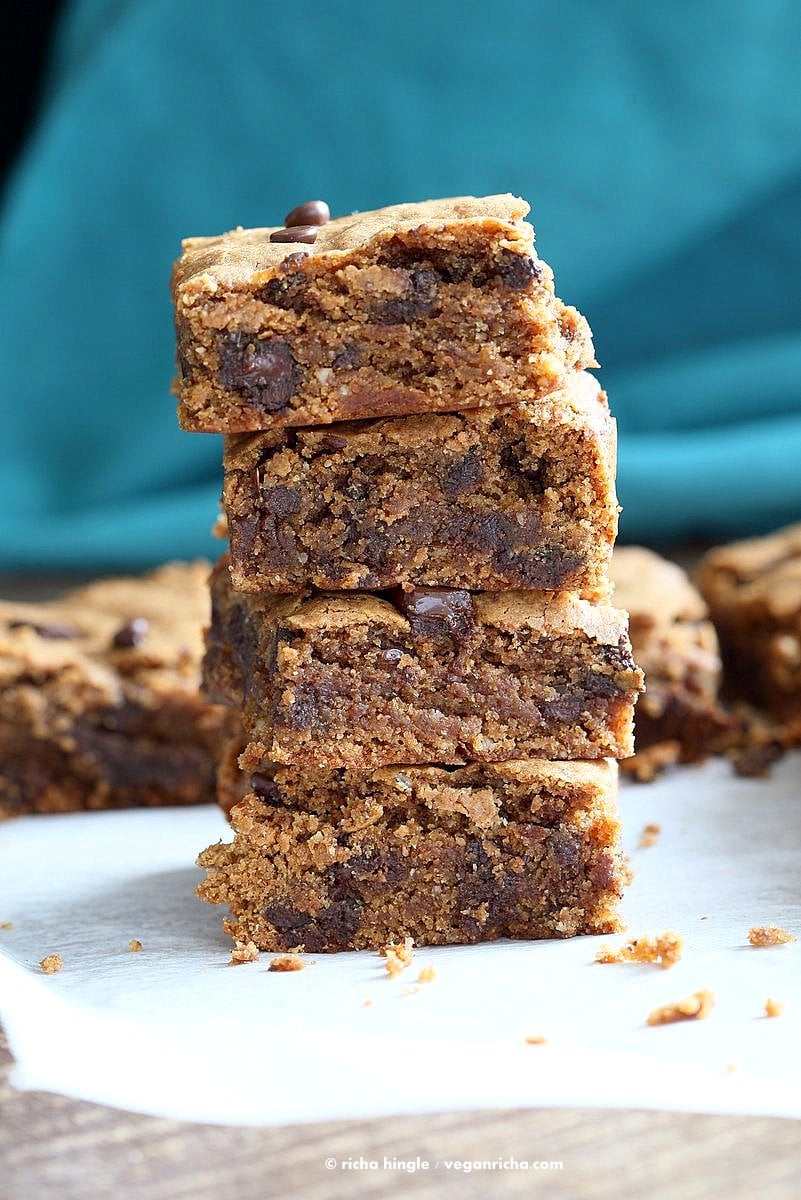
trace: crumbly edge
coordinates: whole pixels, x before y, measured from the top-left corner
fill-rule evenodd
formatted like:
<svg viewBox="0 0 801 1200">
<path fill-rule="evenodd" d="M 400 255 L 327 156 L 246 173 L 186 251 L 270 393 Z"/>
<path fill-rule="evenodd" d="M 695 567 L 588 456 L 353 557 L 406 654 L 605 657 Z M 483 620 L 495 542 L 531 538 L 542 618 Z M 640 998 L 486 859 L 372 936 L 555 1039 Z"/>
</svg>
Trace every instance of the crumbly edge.
<svg viewBox="0 0 801 1200">
<path fill-rule="evenodd" d="M 569 936 L 582 932 L 610 932 L 619 928 L 616 909 L 625 874 L 619 847 L 619 826 L 614 797 L 614 770 L 607 764 L 584 764 L 583 782 L 542 764 L 540 781 L 512 777 L 505 768 L 468 767 L 452 773 L 435 767 L 404 772 L 306 771 L 300 768 L 277 768 L 280 802 L 249 795 L 233 809 L 234 843 L 211 846 L 198 859 L 209 874 L 197 894 L 214 903 L 228 903 L 232 915 L 225 925 L 233 937 L 273 952 L 303 944 L 308 951 L 378 947 L 410 937 L 420 944 L 445 944 L 511 937 Z"/>
</svg>

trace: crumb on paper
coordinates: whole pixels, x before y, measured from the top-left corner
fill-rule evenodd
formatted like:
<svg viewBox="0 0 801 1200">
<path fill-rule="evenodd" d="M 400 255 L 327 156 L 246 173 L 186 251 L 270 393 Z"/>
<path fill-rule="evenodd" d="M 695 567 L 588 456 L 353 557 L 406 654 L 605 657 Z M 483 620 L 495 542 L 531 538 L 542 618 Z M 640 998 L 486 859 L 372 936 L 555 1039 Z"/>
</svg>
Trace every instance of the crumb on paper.
<svg viewBox="0 0 801 1200">
<path fill-rule="evenodd" d="M 616 951 L 606 944 L 602 945 L 596 954 L 596 961 L 600 963 L 651 963 L 658 964 L 664 969 L 668 969 L 681 959 L 684 944 L 681 935 L 674 931 L 666 931 L 653 937 L 647 936 L 631 939 Z"/>
<path fill-rule="evenodd" d="M 679 1001 L 661 1006 L 653 1010 L 647 1017 L 647 1026 L 657 1026 L 687 1020 L 707 1018 L 715 1004 L 714 995 L 710 990 L 702 989 Z"/>
<path fill-rule="evenodd" d="M 769 998 L 765 1001 L 764 1010 L 764 1015 L 768 1018 L 775 1018 L 781 1016 L 785 1007 L 784 1002 L 773 998 Z"/>
<path fill-rule="evenodd" d="M 796 942 L 796 936 L 781 927 L 774 925 L 753 926 L 749 931 L 748 938 L 750 944 L 755 947 L 766 947 Z"/>
<path fill-rule="evenodd" d="M 738 1064 L 731 1062 L 727 1062 L 724 1068 L 727 1073 L 735 1073 L 738 1069 Z"/>
<path fill-rule="evenodd" d="M 288 954 L 275 957 L 271 960 L 268 969 L 271 972 L 293 972 L 305 969 L 306 965 L 305 961 L 297 955 L 293 954 Z"/>
<path fill-rule="evenodd" d="M 632 757 L 621 761 L 620 766 L 623 773 L 641 783 L 650 783 L 669 767 L 679 762 L 681 754 L 681 744 L 677 741 L 665 741 L 654 745 L 638 752 Z"/>
<path fill-rule="evenodd" d="M 363 1001 L 362 1005 L 363 1007 L 367 1007 L 372 1006 L 374 1002 L 372 999 L 368 998 Z"/>
<path fill-rule="evenodd" d="M 141 952 L 143 949 L 143 943 L 139 939 L 133 938 L 129 943 L 128 948 L 130 952 Z"/>
<path fill-rule="evenodd" d="M 251 940 L 245 943 L 237 941 L 234 948 L 231 952 L 230 965 L 238 965 L 257 961 L 259 957 L 259 951 L 256 945 Z"/>
<path fill-rule="evenodd" d="M 544 1035 L 538 1034 L 534 1035 L 527 1035 L 524 1042 L 528 1045 L 542 1045 L 547 1044 L 548 1040 Z"/>
<path fill-rule="evenodd" d="M 435 968 L 429 966 L 421 969 L 418 975 L 417 980 L 418 983 L 428 983 L 434 981 L 437 975 Z"/>
<path fill-rule="evenodd" d="M 63 966 L 63 960 L 59 954 L 51 954 L 46 956 L 41 960 L 39 965 L 45 974 L 51 974 L 59 972 Z"/>
<path fill-rule="evenodd" d="M 402 943 L 388 943 L 380 949 L 380 953 L 385 959 L 385 968 L 390 977 L 394 978 L 410 965 L 414 956 L 412 937 L 406 937 Z"/>
<path fill-rule="evenodd" d="M 11 930 L 13 927 L 13 922 L 9 921 L 4 922 L 0 923 L 0 929 L 5 930 Z"/>
<path fill-rule="evenodd" d="M 416 985 L 412 986 L 408 985 L 404 986 L 402 994 L 404 996 L 409 996 L 414 995 L 420 992 L 421 988 Z"/>
<path fill-rule="evenodd" d="M 647 823 L 643 829 L 638 844 L 638 848 L 647 848 L 653 846 L 656 842 L 661 831 L 661 826 L 657 823 Z"/>
</svg>

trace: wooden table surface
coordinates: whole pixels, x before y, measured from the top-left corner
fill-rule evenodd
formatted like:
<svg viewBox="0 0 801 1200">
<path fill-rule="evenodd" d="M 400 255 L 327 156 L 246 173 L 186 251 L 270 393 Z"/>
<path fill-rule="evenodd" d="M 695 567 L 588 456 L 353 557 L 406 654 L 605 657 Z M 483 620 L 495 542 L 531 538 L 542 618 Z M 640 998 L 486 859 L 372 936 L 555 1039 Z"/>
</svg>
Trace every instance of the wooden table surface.
<svg viewBox="0 0 801 1200">
<path fill-rule="evenodd" d="M 746 1200 L 795 1200 L 801 1190 L 801 1122 L 762 1118 L 685 1115 L 636 1111 L 557 1109 L 476 1112 L 251 1129 L 200 1125 L 127 1113 L 54 1095 L 14 1091 L 8 1080 L 12 1058 L 0 1033 L 0 1197 L 4 1200 L 84 1200 L 112 1197 L 116 1200 L 261 1200 L 267 1197 L 301 1197 L 313 1200 L 404 1195 L 482 1197 L 535 1195 L 563 1200 L 620 1200 L 627 1197 Z M 559 1170 L 492 1169 L 467 1172 L 445 1167 L 445 1160 L 504 1160 L 562 1162 Z M 431 1165 L 412 1174 L 382 1167 L 384 1157 L 396 1160 L 427 1160 Z M 343 1159 L 382 1163 L 378 1168 L 342 1169 Z"/>
</svg>

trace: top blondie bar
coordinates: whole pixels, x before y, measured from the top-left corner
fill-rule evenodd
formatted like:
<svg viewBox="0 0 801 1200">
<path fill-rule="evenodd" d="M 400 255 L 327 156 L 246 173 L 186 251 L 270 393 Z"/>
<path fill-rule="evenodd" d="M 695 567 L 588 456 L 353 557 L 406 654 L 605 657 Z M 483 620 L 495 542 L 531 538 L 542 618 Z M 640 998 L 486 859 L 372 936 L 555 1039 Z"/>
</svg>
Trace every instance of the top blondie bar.
<svg viewBox="0 0 801 1200">
<path fill-rule="evenodd" d="M 313 201 L 288 214 L 285 227 L 235 230 L 218 237 L 189 238 L 172 276 L 178 347 L 179 422 L 187 430 L 232 433 L 287 426 L 316 425 L 351 419 L 467 409 L 533 399 L 561 388 L 573 371 L 596 365 L 589 327 L 580 313 L 555 298 L 552 269 L 535 255 L 533 227 L 524 220 L 529 205 L 510 194 L 479 198 L 466 197 L 400 205 L 328 220 L 326 204 Z"/>
</svg>

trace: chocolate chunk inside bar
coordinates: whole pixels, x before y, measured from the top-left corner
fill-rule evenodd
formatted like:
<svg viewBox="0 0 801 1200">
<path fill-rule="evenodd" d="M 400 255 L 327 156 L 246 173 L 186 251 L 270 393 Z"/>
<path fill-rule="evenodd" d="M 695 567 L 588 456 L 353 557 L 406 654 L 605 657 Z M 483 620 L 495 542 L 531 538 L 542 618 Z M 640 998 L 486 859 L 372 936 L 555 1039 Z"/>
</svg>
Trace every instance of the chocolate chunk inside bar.
<svg viewBox="0 0 801 1200">
<path fill-rule="evenodd" d="M 616 809 L 616 764 L 608 761 L 563 763 L 531 760 L 449 768 L 426 766 L 365 771 L 261 766 L 253 791 L 231 810 L 234 842 L 208 847 L 197 861 L 208 873 L 197 894 L 210 902 L 228 904 L 231 915 L 224 924 L 232 937 L 270 952 L 302 947 L 312 952 L 373 948 L 410 936 L 419 944 L 471 943 L 505 937 L 531 939 L 618 930 L 617 903 L 627 877 L 619 846 L 619 824 Z"/>
<path fill-rule="evenodd" d="M 681 567 L 642 546 L 617 546 L 610 564 L 615 603 L 628 611 L 631 642 L 637 662 L 644 670 L 646 691 L 637 704 L 635 723 L 635 747 L 638 752 L 664 742 L 678 742 L 677 756 L 684 761 L 697 761 L 721 749 L 732 728 L 731 718 L 723 711 L 718 699 L 721 676 L 721 663 L 716 634 L 703 599 Z M 636 772 L 637 764 L 632 760 L 631 766 Z"/>
<path fill-rule="evenodd" d="M 240 594 L 232 589 L 226 558 L 221 559 L 212 576 L 212 617 L 204 669 L 205 685 L 212 699 L 240 708 L 251 745 L 246 754 L 283 763 L 307 763 L 330 766 L 379 766 L 391 763 L 497 761 L 529 755 L 556 758 L 624 757 L 631 753 L 633 706 L 643 678 L 632 658 L 624 613 L 604 605 L 594 605 L 568 593 L 515 592 L 474 594 L 462 590 L 421 589 L 384 596 L 363 593 L 278 596 Z"/>
<path fill-rule="evenodd" d="M 207 801 L 214 798 L 216 765 L 232 724 L 231 712 L 209 704 L 199 692 L 202 629 L 208 619 L 207 563 L 170 564 L 141 579 L 103 579 L 47 604 L 0 603 L 0 815 Z"/>
<path fill-rule="evenodd" d="M 619 506 L 615 494 L 615 428 L 604 394 L 591 376 L 581 372 L 561 391 L 539 401 L 452 414 L 431 414 L 228 437 L 226 444 L 223 500 L 231 543 L 231 574 L 238 591 L 297 591 L 312 586 L 325 589 L 385 588 L 404 583 L 455 588 L 568 590 L 604 595 Z"/>
<path fill-rule="evenodd" d="M 529 207 L 515 196 L 504 195 L 478 199 L 470 197 L 399 206 L 338 218 L 316 228 L 235 230 L 220 237 L 187 239 L 173 277 L 179 370 L 179 420 L 185 429 L 229 433 L 425 411 L 450 411 L 531 399 L 561 388 L 571 371 L 595 365 L 590 331 L 583 317 L 554 297 L 552 270 L 534 254 L 532 227 L 523 220 Z"/>
</svg>

